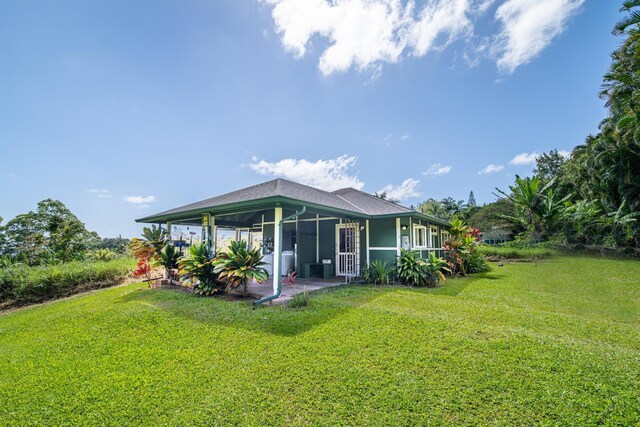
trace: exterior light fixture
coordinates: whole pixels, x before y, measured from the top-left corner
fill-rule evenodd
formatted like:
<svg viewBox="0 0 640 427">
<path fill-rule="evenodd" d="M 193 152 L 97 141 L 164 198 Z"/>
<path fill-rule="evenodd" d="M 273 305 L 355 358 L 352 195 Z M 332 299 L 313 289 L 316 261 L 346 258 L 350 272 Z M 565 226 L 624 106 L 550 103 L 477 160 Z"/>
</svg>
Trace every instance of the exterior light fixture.
<svg viewBox="0 0 640 427">
<path fill-rule="evenodd" d="M 404 232 L 405 231 L 408 229 L 408 225 L 404 224 L 401 226 L 401 228 Z"/>
</svg>

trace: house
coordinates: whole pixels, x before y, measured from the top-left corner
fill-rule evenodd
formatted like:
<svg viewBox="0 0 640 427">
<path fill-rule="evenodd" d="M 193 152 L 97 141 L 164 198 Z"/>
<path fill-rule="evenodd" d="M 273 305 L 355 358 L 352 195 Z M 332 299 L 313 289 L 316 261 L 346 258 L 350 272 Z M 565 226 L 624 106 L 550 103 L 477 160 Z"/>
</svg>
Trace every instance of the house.
<svg viewBox="0 0 640 427">
<path fill-rule="evenodd" d="M 276 179 L 139 219 L 135 222 L 165 224 L 167 230 L 171 230 L 172 225 L 202 226 L 202 240 L 210 243 L 216 251 L 223 250 L 229 238 L 251 242 L 261 247 L 273 281 L 274 293 L 280 289 L 280 276 L 293 269 L 302 277 L 316 276 L 326 278 L 340 275 L 347 281 L 359 274 L 361 269 L 374 260 L 395 261 L 402 248 L 414 250 L 425 258 L 431 250 L 442 254 L 442 244 L 448 237 L 448 222 L 352 188 L 346 188 L 330 192 L 282 179 Z"/>
</svg>

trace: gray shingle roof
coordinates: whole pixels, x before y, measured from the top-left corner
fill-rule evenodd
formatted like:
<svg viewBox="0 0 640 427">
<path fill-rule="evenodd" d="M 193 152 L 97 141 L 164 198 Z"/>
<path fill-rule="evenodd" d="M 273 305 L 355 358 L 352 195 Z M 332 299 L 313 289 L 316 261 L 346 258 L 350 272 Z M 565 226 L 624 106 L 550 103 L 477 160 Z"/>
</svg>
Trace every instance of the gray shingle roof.
<svg viewBox="0 0 640 427">
<path fill-rule="evenodd" d="M 152 215 L 146 218 L 163 217 L 210 208 L 215 208 L 242 202 L 255 201 L 272 197 L 284 197 L 306 202 L 343 210 L 360 214 L 365 214 L 367 213 L 355 207 L 345 200 L 331 193 L 318 189 L 279 178 L 273 180 L 193 203 Z M 142 223 L 147 218 L 137 220 Z"/>
<path fill-rule="evenodd" d="M 375 215 L 404 214 L 413 212 L 411 209 L 376 197 L 370 194 L 351 188 L 346 188 L 331 192 L 325 191 L 312 187 L 279 178 L 273 180 L 207 199 L 162 212 L 136 220 L 140 222 L 153 222 L 161 218 L 167 218 L 175 215 L 186 214 L 192 211 L 202 212 L 203 210 L 221 208 L 230 205 L 276 197 L 282 197 L 352 213 L 360 215 Z"/>
<path fill-rule="evenodd" d="M 412 212 L 412 210 L 398 204 L 380 198 L 365 192 L 352 188 L 345 188 L 332 192 L 332 193 L 360 209 L 370 215 L 378 215 L 402 213 Z"/>
</svg>

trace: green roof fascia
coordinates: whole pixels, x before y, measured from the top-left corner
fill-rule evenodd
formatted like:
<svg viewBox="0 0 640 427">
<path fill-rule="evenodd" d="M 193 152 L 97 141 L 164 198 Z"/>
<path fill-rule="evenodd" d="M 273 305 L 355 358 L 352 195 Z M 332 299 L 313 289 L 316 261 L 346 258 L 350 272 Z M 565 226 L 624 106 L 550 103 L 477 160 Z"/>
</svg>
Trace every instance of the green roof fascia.
<svg viewBox="0 0 640 427">
<path fill-rule="evenodd" d="M 408 217 L 412 217 L 417 218 L 435 223 L 443 226 L 450 227 L 451 223 L 445 220 L 440 219 L 417 211 L 412 211 L 410 212 L 396 213 L 392 214 L 388 214 L 372 215 L 371 218 L 385 218 Z"/>
<path fill-rule="evenodd" d="M 170 214 L 158 214 L 136 219 L 135 222 L 140 223 L 154 223 L 185 219 L 191 218 L 196 215 L 209 213 L 213 215 L 219 215 L 227 213 L 236 213 L 240 210 L 244 209 L 247 211 L 260 210 L 274 208 L 279 205 L 296 206 L 306 206 L 311 209 L 344 216 L 363 218 L 370 218 L 366 214 L 329 207 L 282 196 L 274 196 L 270 197 L 228 204 L 219 206 L 202 208 L 187 210 Z"/>
<path fill-rule="evenodd" d="M 191 218 L 195 215 L 199 215 L 213 212 L 214 210 L 218 213 L 231 213 L 247 207 L 268 208 L 272 203 L 274 204 L 278 202 L 279 197 L 274 196 L 265 198 L 223 205 L 216 207 L 207 207 L 195 209 L 191 209 L 179 212 L 165 214 L 161 213 L 141 218 L 134 220 L 138 223 L 154 223 Z"/>
</svg>

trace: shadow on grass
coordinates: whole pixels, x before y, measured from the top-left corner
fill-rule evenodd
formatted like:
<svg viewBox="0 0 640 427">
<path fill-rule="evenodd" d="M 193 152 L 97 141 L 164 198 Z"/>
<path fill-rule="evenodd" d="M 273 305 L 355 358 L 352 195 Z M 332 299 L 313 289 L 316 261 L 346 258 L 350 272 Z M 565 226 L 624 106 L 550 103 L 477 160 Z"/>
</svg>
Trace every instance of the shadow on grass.
<svg viewBox="0 0 640 427">
<path fill-rule="evenodd" d="M 413 292 L 417 295 L 429 294 L 443 296 L 457 296 L 471 284 L 480 279 L 497 280 L 502 276 L 488 272 L 469 277 L 448 279 L 442 286 L 435 288 L 412 288 L 400 285 L 392 286 L 381 286 L 354 284 L 331 287 L 311 292 L 308 306 L 302 309 L 293 309 L 282 306 L 261 306 L 254 308 L 250 301 L 231 301 L 217 297 L 204 297 L 171 289 L 142 289 L 128 293 L 120 298 L 121 303 L 143 303 L 165 311 L 186 320 L 207 324 L 215 324 L 223 327 L 240 328 L 251 331 L 272 333 L 278 335 L 293 336 L 306 332 L 347 312 L 359 308 L 375 299 L 396 292 Z"/>
<path fill-rule="evenodd" d="M 204 297 L 169 289 L 141 289 L 121 296 L 120 303 L 141 303 L 150 305 L 184 319 L 201 323 L 218 325 L 223 327 L 242 328 L 247 330 L 292 336 L 305 332 L 334 318 L 350 310 L 356 309 L 372 299 L 392 290 L 359 285 L 345 285 L 325 289 L 311 293 L 309 305 L 303 309 L 291 309 L 281 306 L 261 306 L 254 309 L 251 301 L 231 301 L 216 297 Z"/>
</svg>

